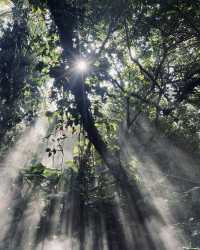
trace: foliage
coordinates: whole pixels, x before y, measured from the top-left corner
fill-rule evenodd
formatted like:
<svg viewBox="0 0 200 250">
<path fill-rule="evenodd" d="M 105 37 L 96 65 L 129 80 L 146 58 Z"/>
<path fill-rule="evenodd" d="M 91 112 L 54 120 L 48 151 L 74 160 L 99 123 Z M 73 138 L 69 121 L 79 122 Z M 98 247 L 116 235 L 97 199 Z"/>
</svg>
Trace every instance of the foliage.
<svg viewBox="0 0 200 250">
<path fill-rule="evenodd" d="M 200 146 L 199 98 L 200 92 L 200 28 L 199 1 L 138 1 L 98 1 L 61 1 L 56 5 L 54 0 L 39 1 L 33 0 L 26 3 L 15 1 L 13 12 L 13 22 L 5 28 L 1 27 L 0 52 L 0 116 L 1 125 L 0 139 L 5 138 L 6 134 L 22 121 L 28 121 L 39 114 L 38 109 L 42 92 L 46 88 L 48 79 L 53 79 L 53 84 L 49 92 L 50 101 L 56 104 L 56 111 L 46 111 L 49 121 L 55 120 L 55 133 L 60 133 L 58 145 L 66 139 L 66 131 L 77 136 L 79 140 L 74 151 L 74 160 L 69 163 L 71 171 L 76 172 L 81 195 L 88 204 L 92 201 L 112 197 L 112 185 L 108 183 L 109 175 L 104 174 L 96 175 L 96 169 L 104 164 L 102 160 L 107 164 L 113 176 L 117 179 L 124 175 L 119 173 L 119 169 L 124 173 L 123 168 L 117 168 L 121 161 L 119 154 L 121 146 L 118 142 L 121 127 L 127 131 L 140 126 L 140 117 L 146 117 L 161 132 L 179 146 L 186 142 L 182 149 L 198 154 Z M 57 169 L 49 169 L 39 163 L 31 168 L 24 173 L 29 181 L 47 182 L 57 184 L 62 174 Z M 79 58 L 85 58 L 89 65 L 88 71 L 84 73 L 79 72 L 74 69 L 74 62 Z M 59 151 L 54 147 L 48 147 L 46 151 L 51 158 Z M 123 162 L 127 169 L 131 167 L 131 163 Z M 133 175 L 138 179 L 137 172 L 134 168 Z M 98 189 L 94 185 L 95 178 L 98 182 Z M 105 190 L 109 185 L 111 192 Z M 64 154 L 62 145 L 59 150 Z"/>
<path fill-rule="evenodd" d="M 24 170 L 24 171 L 23 175 L 26 180 L 31 182 L 36 183 L 40 185 L 45 187 L 50 186 L 56 186 L 58 183 L 61 177 L 61 171 L 57 169 L 53 169 L 45 167 L 42 163 L 38 163 L 38 164 L 32 166 L 28 169 Z"/>
</svg>

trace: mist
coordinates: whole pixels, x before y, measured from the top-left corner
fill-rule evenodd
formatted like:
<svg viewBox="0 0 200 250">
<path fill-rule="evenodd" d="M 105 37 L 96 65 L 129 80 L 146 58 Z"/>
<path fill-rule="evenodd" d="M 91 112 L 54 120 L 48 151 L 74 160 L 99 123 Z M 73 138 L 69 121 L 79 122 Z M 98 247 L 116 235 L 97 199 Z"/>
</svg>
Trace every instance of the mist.
<svg viewBox="0 0 200 250">
<path fill-rule="evenodd" d="M 180 198 L 183 192 L 190 191 L 194 186 L 190 182 L 198 184 L 197 173 L 188 170 L 192 167 L 198 172 L 197 163 L 160 134 L 156 130 L 146 118 L 140 118 L 139 122 L 140 126 L 135 129 L 127 131 L 123 124 L 119 134 L 119 143 L 121 150 L 120 156 L 122 161 L 128 163 L 128 175 L 138 178 L 137 185 L 141 196 L 141 200 L 134 201 L 132 197 L 116 183 L 105 166 L 98 167 L 95 171 L 91 184 L 91 190 L 98 188 L 102 176 L 111 181 L 109 185 L 105 184 L 107 189 L 105 192 L 109 198 L 101 199 L 96 199 L 92 192 L 88 191 L 92 196 L 85 201 L 81 194 L 82 175 L 67 165 L 69 160 L 73 159 L 73 148 L 77 140 L 77 136 L 68 135 L 63 147 L 65 152 L 64 156 L 58 153 L 53 160 L 47 156 L 46 147 L 56 147 L 55 140 L 50 137 L 46 140 L 49 130 L 49 123 L 45 117 L 40 117 L 32 127 L 28 128 L 10 151 L 2 164 L 0 191 L 1 238 L 0 249 L 5 250 L 22 249 L 35 250 L 83 250 L 136 249 L 140 248 L 146 250 L 157 249 L 169 250 L 189 248 L 189 240 L 183 229 L 176 226 L 179 220 L 188 216 L 187 208 Z M 52 169 L 57 168 L 63 171 L 63 178 L 57 188 L 47 187 L 43 190 L 38 185 L 25 182 L 20 171 L 30 166 L 35 162 L 40 162 Z M 174 180 L 189 180 L 189 189 L 183 191 Z M 176 206 L 170 206 L 169 199 L 173 195 L 177 201 Z M 140 215 L 143 215 L 142 221 Z"/>
<path fill-rule="evenodd" d="M 198 213 L 195 207 L 191 206 L 190 201 L 195 201 L 193 197 L 198 197 L 199 193 L 199 167 L 199 161 L 186 152 L 179 148 L 161 132 L 144 116 L 140 116 L 135 126 L 128 130 L 124 122 L 121 127 L 119 137 L 119 142 L 121 146 L 121 158 L 126 161 L 131 163 L 128 170 L 129 174 L 135 175 L 142 182 L 138 185 L 145 201 L 152 203 L 162 220 L 162 224 L 156 217 L 151 217 L 146 222 L 147 228 L 154 239 L 160 238 L 164 244 L 165 249 L 193 249 L 191 245 L 191 239 L 194 232 L 194 225 L 188 230 L 185 228 L 189 227 L 188 221 L 198 221 Z M 198 200 L 195 204 L 198 206 Z"/>
</svg>

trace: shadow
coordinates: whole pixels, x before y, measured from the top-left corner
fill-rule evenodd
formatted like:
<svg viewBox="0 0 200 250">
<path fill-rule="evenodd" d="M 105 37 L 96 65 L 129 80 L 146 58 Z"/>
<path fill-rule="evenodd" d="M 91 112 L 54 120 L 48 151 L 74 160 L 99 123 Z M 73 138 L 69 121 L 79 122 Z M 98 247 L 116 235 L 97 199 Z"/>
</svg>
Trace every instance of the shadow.
<svg viewBox="0 0 200 250">
<path fill-rule="evenodd" d="M 57 188 L 53 185 L 49 185 L 48 189 L 42 197 L 45 203 L 41 213 L 33 235 L 33 244 L 27 249 L 24 243 L 25 239 L 26 223 L 26 212 L 29 205 L 34 194 L 40 193 L 40 190 L 34 184 L 23 196 L 22 193 L 24 182 L 20 175 L 16 181 L 16 188 L 14 195 L 11 221 L 4 239 L 0 246 L 0 250 L 39 250 L 50 250 L 49 244 L 55 242 L 55 245 L 60 242 L 61 246 L 57 246 L 58 250 L 133 250 L 137 249 L 148 250 L 171 250 L 171 248 L 167 248 L 159 236 L 159 229 L 165 224 L 150 199 L 145 200 L 142 193 L 136 183 L 132 182 L 130 186 L 114 184 L 115 185 L 108 184 L 111 177 L 109 173 L 102 177 L 101 173 L 98 177 L 95 172 L 88 171 L 88 167 L 86 163 L 79 167 L 79 171 L 76 172 L 71 169 L 66 170 Z M 98 180 L 99 176 L 106 179 L 100 185 Z M 156 220 L 157 227 L 150 223 Z M 97 179 L 98 186 L 96 183 L 95 179 Z"/>
<path fill-rule="evenodd" d="M 11 217 L 10 223 L 9 223 L 7 231 L 4 237 L 4 238 L 0 244 L 0 249 L 3 250 L 19 250 L 23 249 L 23 245 L 22 247 L 24 233 L 26 229 L 25 221 L 26 217 L 25 214 L 28 207 L 28 205 L 35 191 L 35 187 L 30 188 L 24 196 L 22 192 L 24 185 L 23 177 L 24 176 L 20 175 L 16 178 L 14 185 L 13 186 L 13 191 L 12 202 L 10 210 L 9 210 Z"/>
</svg>

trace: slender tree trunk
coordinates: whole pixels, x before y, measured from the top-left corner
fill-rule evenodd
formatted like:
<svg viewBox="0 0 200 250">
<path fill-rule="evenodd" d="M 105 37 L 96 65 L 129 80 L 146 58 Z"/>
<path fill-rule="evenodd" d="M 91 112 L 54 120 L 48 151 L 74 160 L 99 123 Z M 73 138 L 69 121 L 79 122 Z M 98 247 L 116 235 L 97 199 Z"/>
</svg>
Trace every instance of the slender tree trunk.
<svg viewBox="0 0 200 250">
<path fill-rule="evenodd" d="M 146 227 L 145 220 L 150 216 L 158 216 L 158 215 L 153 207 L 146 204 L 147 207 L 145 211 L 138 206 L 137 201 L 142 199 L 142 196 L 135 182 L 130 180 L 126 171 L 123 167 L 118 156 L 109 150 L 106 144 L 103 140 L 97 129 L 92 115 L 89 109 L 89 101 L 85 89 L 85 85 L 83 79 L 74 75 L 70 82 L 70 89 L 75 98 L 77 108 L 81 116 L 82 121 L 84 129 L 87 133 L 89 139 L 96 149 L 106 164 L 109 169 L 111 174 L 114 176 L 123 192 L 128 195 L 134 205 L 134 219 L 139 223 L 142 228 L 144 241 L 148 242 L 148 247 L 144 248 L 141 248 L 140 242 L 137 249 L 150 250 L 154 250 L 158 249 L 154 243 Z M 53 19 L 57 27 L 60 38 L 61 44 L 64 50 L 63 56 L 65 61 L 67 61 L 71 66 L 73 63 L 73 56 L 77 54 L 77 52 L 73 47 L 73 35 L 74 27 L 76 27 L 76 15 L 77 13 L 75 8 L 70 6 L 63 0 L 48 0 L 47 4 Z M 135 239 L 137 240 L 135 241 L 142 242 L 142 240 Z M 159 247 L 159 250 L 164 249 L 164 248 Z"/>
<path fill-rule="evenodd" d="M 80 75 L 74 75 L 70 81 L 70 89 L 75 98 L 77 108 L 81 116 L 82 121 L 84 129 L 87 133 L 89 139 L 95 147 L 97 151 L 107 165 L 111 172 L 119 182 L 126 182 L 127 176 L 126 172 L 122 169 L 119 158 L 116 155 L 109 151 L 106 144 L 103 140 L 97 129 L 92 115 L 89 109 L 89 101 L 85 89 L 85 85 L 83 79 Z M 73 30 L 76 24 L 76 9 L 72 7 L 70 12 L 70 6 L 63 1 L 49 0 L 48 2 L 48 6 L 52 16 L 58 29 L 59 34 L 61 43 L 64 50 L 63 56 L 65 61 L 72 65 L 75 55 L 78 55 L 78 53 L 73 47 Z"/>
</svg>

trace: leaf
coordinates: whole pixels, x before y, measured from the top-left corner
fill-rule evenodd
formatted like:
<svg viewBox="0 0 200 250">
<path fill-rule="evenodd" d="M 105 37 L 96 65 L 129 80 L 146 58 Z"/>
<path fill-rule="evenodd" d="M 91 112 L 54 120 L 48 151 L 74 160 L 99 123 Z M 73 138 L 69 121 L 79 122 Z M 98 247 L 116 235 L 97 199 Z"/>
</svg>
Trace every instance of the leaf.
<svg viewBox="0 0 200 250">
<path fill-rule="evenodd" d="M 27 170 L 27 173 L 32 174 L 40 174 L 44 171 L 45 167 L 42 163 L 39 163 L 33 166 L 31 166 L 30 170 Z"/>
<path fill-rule="evenodd" d="M 78 169 L 76 165 L 73 160 L 67 160 L 69 161 L 65 161 L 65 163 L 67 166 L 69 168 L 76 172 L 78 172 Z"/>
</svg>

